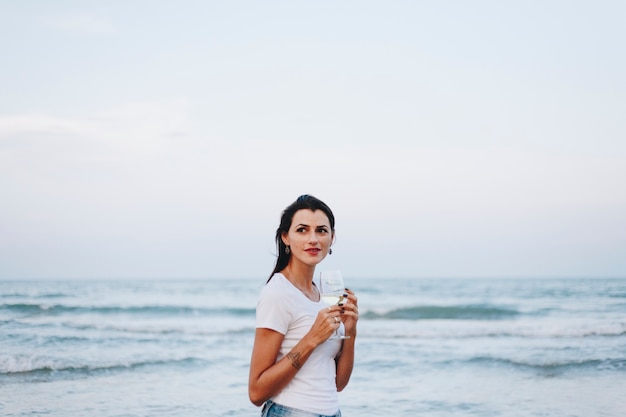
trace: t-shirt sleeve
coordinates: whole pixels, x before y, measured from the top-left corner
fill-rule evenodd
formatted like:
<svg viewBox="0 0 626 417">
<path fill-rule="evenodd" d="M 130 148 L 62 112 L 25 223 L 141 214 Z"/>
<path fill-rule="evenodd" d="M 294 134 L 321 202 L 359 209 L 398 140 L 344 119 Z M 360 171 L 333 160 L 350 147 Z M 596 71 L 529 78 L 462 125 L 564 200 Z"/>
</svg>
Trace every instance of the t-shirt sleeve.
<svg viewBox="0 0 626 417">
<path fill-rule="evenodd" d="M 282 334 L 286 334 L 288 329 L 291 318 L 291 315 L 288 310 L 288 301 L 284 295 L 274 291 L 262 291 L 257 304 L 256 313 L 256 328 L 266 328 L 277 331 Z"/>
</svg>

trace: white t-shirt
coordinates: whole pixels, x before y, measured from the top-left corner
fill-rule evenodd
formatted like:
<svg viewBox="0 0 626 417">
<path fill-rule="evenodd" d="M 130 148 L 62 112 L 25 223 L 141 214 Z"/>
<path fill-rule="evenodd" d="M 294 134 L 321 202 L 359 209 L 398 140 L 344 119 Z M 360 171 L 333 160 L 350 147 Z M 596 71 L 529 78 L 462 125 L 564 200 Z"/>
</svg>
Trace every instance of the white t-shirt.
<svg viewBox="0 0 626 417">
<path fill-rule="evenodd" d="M 272 278 L 262 289 L 256 311 L 256 327 L 272 329 L 285 336 L 280 349 L 277 361 L 287 354 L 302 339 L 312 326 L 320 310 L 328 306 L 321 301 L 317 302 L 312 301 L 293 285 L 284 275 L 277 273 Z M 284 389 L 271 399 L 275 402 L 285 406 L 296 408 L 318 414 L 331 415 L 335 414 L 339 408 L 335 377 L 336 377 L 335 358 L 341 347 L 341 339 L 326 340 L 315 349 L 294 377 Z M 339 332 L 344 332 L 342 324 Z"/>
</svg>

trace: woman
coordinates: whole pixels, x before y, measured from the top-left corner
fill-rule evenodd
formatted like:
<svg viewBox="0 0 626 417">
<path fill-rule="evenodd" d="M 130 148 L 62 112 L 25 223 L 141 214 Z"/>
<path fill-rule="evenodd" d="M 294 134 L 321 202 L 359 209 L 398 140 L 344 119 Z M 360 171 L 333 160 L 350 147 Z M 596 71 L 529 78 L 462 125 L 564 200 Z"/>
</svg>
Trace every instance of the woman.
<svg viewBox="0 0 626 417">
<path fill-rule="evenodd" d="M 303 195 L 283 211 L 279 228 L 276 233 L 278 255 L 274 270 L 261 292 L 257 307 L 256 331 L 251 361 L 249 381 L 249 398 L 257 406 L 264 404 L 262 417 L 290 416 L 311 417 L 340 416 L 337 392 L 343 390 L 348 383 L 352 372 L 358 315 L 357 298 L 351 290 L 346 289 L 343 303 L 328 308 L 321 300 L 319 291 L 313 280 L 315 267 L 330 253 L 335 234 L 335 221 L 333 213 L 327 205 L 313 196 Z M 349 338 L 343 339 L 328 339 L 338 328 Z"/>
</svg>

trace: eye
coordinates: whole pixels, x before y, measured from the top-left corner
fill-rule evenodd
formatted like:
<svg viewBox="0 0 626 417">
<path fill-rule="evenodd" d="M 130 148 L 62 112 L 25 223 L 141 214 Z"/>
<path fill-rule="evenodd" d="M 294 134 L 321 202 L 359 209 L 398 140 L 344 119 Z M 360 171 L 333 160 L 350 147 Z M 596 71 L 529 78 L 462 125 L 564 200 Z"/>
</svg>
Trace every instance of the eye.
<svg viewBox="0 0 626 417">
<path fill-rule="evenodd" d="M 296 230 L 296 232 L 300 233 L 305 232 L 305 228 L 303 227 L 298 227 Z"/>
<path fill-rule="evenodd" d="M 316 231 L 318 231 L 318 233 L 328 233 L 328 230 L 325 228 L 320 228 Z"/>
</svg>

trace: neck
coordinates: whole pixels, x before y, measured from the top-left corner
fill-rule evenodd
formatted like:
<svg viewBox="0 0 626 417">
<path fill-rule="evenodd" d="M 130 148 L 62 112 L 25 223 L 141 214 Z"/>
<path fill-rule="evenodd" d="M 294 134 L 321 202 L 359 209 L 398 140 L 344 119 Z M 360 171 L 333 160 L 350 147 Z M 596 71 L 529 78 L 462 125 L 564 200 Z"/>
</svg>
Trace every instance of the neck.
<svg viewBox="0 0 626 417">
<path fill-rule="evenodd" d="M 281 273 L 291 282 L 293 286 L 300 290 L 306 297 L 315 302 L 319 302 L 319 291 L 317 291 L 317 287 L 313 285 L 313 277 L 316 266 L 312 266 L 303 264 L 298 264 L 290 262 L 286 268 Z"/>
<path fill-rule="evenodd" d="M 315 266 L 300 264 L 290 262 L 281 273 L 291 281 L 295 285 L 302 290 L 309 290 L 312 288 L 312 284 L 315 268 Z"/>
</svg>

